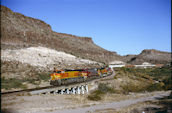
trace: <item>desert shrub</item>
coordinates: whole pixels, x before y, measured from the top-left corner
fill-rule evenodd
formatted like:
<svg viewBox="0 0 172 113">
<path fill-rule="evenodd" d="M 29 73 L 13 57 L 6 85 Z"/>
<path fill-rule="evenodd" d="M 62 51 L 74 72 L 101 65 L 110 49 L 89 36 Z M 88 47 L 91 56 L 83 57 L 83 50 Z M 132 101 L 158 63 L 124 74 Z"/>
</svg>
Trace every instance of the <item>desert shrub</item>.
<svg viewBox="0 0 172 113">
<path fill-rule="evenodd" d="M 154 91 L 158 91 L 163 89 L 163 85 L 160 83 L 156 83 L 152 84 L 154 83 L 142 84 L 143 85 L 137 84 L 129 83 L 125 85 L 120 86 L 122 87 L 123 91 L 124 94 L 128 94 L 130 92 L 139 92 L 150 91 L 148 92 Z"/>
<path fill-rule="evenodd" d="M 50 78 L 50 74 L 48 73 L 39 73 L 38 75 L 38 79 L 41 80 L 48 81 Z"/>
<path fill-rule="evenodd" d="M 113 77 L 115 78 L 113 79 L 117 79 L 117 75 Z"/>
<path fill-rule="evenodd" d="M 21 80 L 23 81 L 21 82 L 27 82 L 35 85 L 39 85 L 36 83 L 37 79 L 35 78 L 25 78 Z"/>
<path fill-rule="evenodd" d="M 1 78 L 1 88 L 8 89 L 6 90 L 13 88 L 19 88 L 26 89 L 27 88 L 26 85 L 22 84 L 22 80 L 14 78 L 7 79 L 3 78 Z"/>
<path fill-rule="evenodd" d="M 166 78 L 168 79 L 163 80 L 164 85 L 165 84 L 163 88 L 166 90 L 172 90 L 172 79 L 170 78 Z"/>
<path fill-rule="evenodd" d="M 162 85 L 159 83 L 154 83 L 156 84 L 151 84 L 147 85 L 145 90 L 148 91 L 158 91 L 163 89 Z"/>
<path fill-rule="evenodd" d="M 102 93 L 114 93 L 115 92 L 113 88 L 108 86 L 108 84 L 100 83 L 98 86 L 98 90 Z"/>
<path fill-rule="evenodd" d="M 123 91 L 124 94 L 128 94 L 130 92 L 139 92 L 143 91 L 143 86 L 137 85 L 132 83 L 128 83 L 126 84 L 121 86 L 123 90 Z"/>
<path fill-rule="evenodd" d="M 35 84 L 35 79 L 27 79 L 26 81 L 32 84 Z"/>
<path fill-rule="evenodd" d="M 25 78 L 21 79 L 13 78 L 7 79 L 3 78 L 5 77 L 1 78 L 1 88 L 9 90 L 9 89 L 14 88 L 20 88 L 25 89 L 28 87 L 22 83 L 27 82 L 28 82 L 35 85 L 36 85 L 40 84 L 35 82 L 38 81 L 42 81 L 40 80 L 48 81 L 50 78 L 48 73 L 39 73 L 37 77 L 33 78 Z"/>
<path fill-rule="evenodd" d="M 50 78 L 49 73 L 40 73 L 36 74 L 39 75 L 34 78 L 27 78 L 23 79 L 23 82 L 29 82 L 29 83 L 37 85 L 38 84 L 34 82 L 38 81 L 42 81 L 40 80 L 48 81 Z"/>
<path fill-rule="evenodd" d="M 88 96 L 87 98 L 90 100 L 96 101 L 101 100 L 102 93 L 103 94 L 105 93 L 100 92 L 102 91 L 97 90 L 93 92 L 89 95 Z"/>
<path fill-rule="evenodd" d="M 120 68 L 114 68 L 114 69 L 116 72 L 118 76 L 123 75 L 127 76 L 133 79 L 141 80 L 141 78 L 146 80 L 146 79 L 150 80 L 154 80 L 163 82 L 164 86 L 163 87 L 159 84 L 148 84 L 147 89 L 148 87 L 149 91 L 152 91 L 156 89 L 156 90 L 160 89 L 167 90 L 172 90 L 172 86 L 171 71 L 171 67 L 155 68 L 144 68 L 146 69 L 138 68 L 129 68 L 124 67 Z M 124 86 L 123 85 L 124 89 L 128 89 L 127 87 L 129 86 Z M 134 85 L 132 85 L 134 91 Z M 130 87 L 129 90 L 132 90 Z"/>
<path fill-rule="evenodd" d="M 109 93 L 113 93 L 116 91 L 114 89 L 108 86 L 108 84 L 101 83 L 98 85 L 98 89 L 93 92 L 89 95 L 88 96 L 87 98 L 90 100 L 97 101 L 103 99 L 101 98 L 104 94 Z"/>
</svg>

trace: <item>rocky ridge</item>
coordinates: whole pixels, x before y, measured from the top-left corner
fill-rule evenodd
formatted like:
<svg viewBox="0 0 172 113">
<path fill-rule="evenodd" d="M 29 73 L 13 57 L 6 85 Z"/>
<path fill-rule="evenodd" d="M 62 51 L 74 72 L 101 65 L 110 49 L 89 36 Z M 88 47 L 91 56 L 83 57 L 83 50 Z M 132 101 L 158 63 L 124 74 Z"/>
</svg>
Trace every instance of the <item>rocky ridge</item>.
<svg viewBox="0 0 172 113">
<path fill-rule="evenodd" d="M 41 46 L 46 47 L 57 50 L 58 51 L 63 51 L 69 54 L 75 55 L 75 56 L 80 58 L 93 60 L 98 62 L 107 63 L 114 60 L 115 59 L 119 59 L 122 57 L 119 55 L 111 52 L 104 49 L 100 47 L 95 44 L 94 43 L 90 37 L 81 37 L 73 35 L 61 33 L 59 33 L 52 31 L 51 26 L 40 20 L 25 16 L 19 13 L 14 12 L 12 11 L 8 8 L 4 6 L 1 6 L 1 31 L 2 35 L 1 40 L 1 48 L 4 49 L 17 49 L 29 47 Z"/>
<path fill-rule="evenodd" d="M 102 48 L 97 45 L 92 41 L 91 37 L 81 37 L 69 34 L 62 33 L 58 33 L 52 30 L 50 25 L 41 20 L 30 17 L 25 16 L 19 13 L 14 12 L 5 6 L 1 6 L 1 52 L 2 54 L 1 59 L 2 69 L 1 67 L 2 72 L 2 76 L 33 76 L 37 73 L 41 71 L 52 71 L 52 68 L 55 67 L 61 69 L 67 69 L 90 68 L 97 68 L 102 67 L 102 64 L 107 64 L 113 61 L 123 61 L 127 63 L 134 64 L 140 64 L 146 61 L 154 64 L 161 63 L 167 63 L 171 61 L 171 53 L 158 51 L 154 50 L 144 50 L 141 54 L 137 55 L 133 55 L 121 56 L 114 52 L 109 51 Z"/>
<path fill-rule="evenodd" d="M 157 50 L 153 49 L 147 49 L 143 50 L 139 55 L 128 55 L 123 57 L 123 60 L 130 64 L 142 64 L 144 62 L 148 62 L 154 64 L 166 64 L 171 62 L 171 53 Z"/>
<path fill-rule="evenodd" d="M 110 60 L 116 59 L 120 56 L 104 49 L 98 46 L 94 43 L 90 37 L 81 37 L 73 35 L 63 33 L 59 33 L 52 31 L 51 26 L 45 23 L 44 21 L 30 17 L 25 16 L 19 13 L 14 12 L 5 6 L 1 6 L 1 54 L 2 52 L 1 61 L 2 66 L 1 68 L 2 76 L 7 78 L 26 77 L 32 77 L 36 76 L 39 72 L 52 72 L 52 69 L 55 67 L 59 69 L 73 69 L 94 68 L 98 68 L 102 67 L 102 63 L 106 63 Z"/>
</svg>

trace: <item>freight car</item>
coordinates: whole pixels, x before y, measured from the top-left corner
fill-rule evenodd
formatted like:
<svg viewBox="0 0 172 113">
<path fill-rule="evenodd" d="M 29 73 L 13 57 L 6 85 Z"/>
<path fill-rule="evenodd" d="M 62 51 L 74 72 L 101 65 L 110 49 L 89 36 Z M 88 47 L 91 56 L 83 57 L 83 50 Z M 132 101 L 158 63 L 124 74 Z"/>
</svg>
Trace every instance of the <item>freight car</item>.
<svg viewBox="0 0 172 113">
<path fill-rule="evenodd" d="M 101 68 L 97 69 L 96 68 L 92 69 L 88 69 L 72 70 L 55 70 L 51 75 L 50 74 L 51 78 L 50 84 L 52 85 L 56 85 L 55 86 L 68 84 L 73 83 L 83 82 L 86 81 L 97 78 L 104 77 L 110 75 L 109 73 L 111 73 L 109 69 L 107 68 Z"/>
</svg>

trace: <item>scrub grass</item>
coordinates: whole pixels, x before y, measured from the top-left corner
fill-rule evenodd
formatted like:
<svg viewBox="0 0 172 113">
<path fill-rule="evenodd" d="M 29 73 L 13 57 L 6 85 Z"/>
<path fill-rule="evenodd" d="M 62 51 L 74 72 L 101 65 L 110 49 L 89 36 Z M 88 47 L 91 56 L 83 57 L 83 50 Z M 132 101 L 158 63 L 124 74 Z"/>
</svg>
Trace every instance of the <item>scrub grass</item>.
<svg viewBox="0 0 172 113">
<path fill-rule="evenodd" d="M 49 73 L 40 73 L 34 78 L 27 78 L 21 79 L 13 78 L 5 79 L 3 76 L 1 79 L 1 88 L 4 89 L 9 90 L 13 88 L 16 88 L 27 89 L 27 85 L 22 83 L 26 82 L 30 83 L 34 85 L 39 85 L 41 81 L 41 80 L 46 81 L 48 81 L 50 78 Z"/>
<path fill-rule="evenodd" d="M 23 81 L 19 79 L 11 78 L 9 79 L 1 78 L 1 88 L 4 89 L 8 90 L 12 88 L 18 88 L 25 89 L 28 87 L 26 85 L 22 84 Z"/>
<path fill-rule="evenodd" d="M 127 76 L 131 81 L 127 81 L 125 84 L 121 84 L 121 86 L 123 90 L 124 93 L 133 92 L 140 92 L 147 91 L 151 92 L 152 91 L 167 90 L 171 90 L 172 88 L 171 70 L 171 67 L 155 68 L 148 68 L 144 69 L 140 68 L 127 68 L 123 67 L 121 68 L 114 68 L 117 74 L 116 75 L 114 78 L 115 80 L 118 77 L 123 76 Z M 138 82 L 131 82 L 133 80 L 134 81 L 134 80 Z"/>
</svg>

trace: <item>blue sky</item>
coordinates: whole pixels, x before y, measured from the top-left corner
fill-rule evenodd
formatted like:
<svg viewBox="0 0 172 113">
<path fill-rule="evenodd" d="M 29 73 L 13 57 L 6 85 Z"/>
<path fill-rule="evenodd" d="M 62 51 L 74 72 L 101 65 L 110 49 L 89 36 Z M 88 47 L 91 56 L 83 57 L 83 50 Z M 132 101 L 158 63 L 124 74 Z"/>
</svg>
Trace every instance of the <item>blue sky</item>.
<svg viewBox="0 0 172 113">
<path fill-rule="evenodd" d="M 42 20 L 51 25 L 53 31 L 71 34 L 75 35 L 80 36 L 92 37 L 94 43 L 110 51 L 114 51 L 121 55 L 132 54 L 138 54 L 144 49 L 154 49 L 171 52 L 171 0 L 1 0 L 1 4 L 7 7 L 16 12 L 18 12 L 28 16 Z"/>
</svg>

